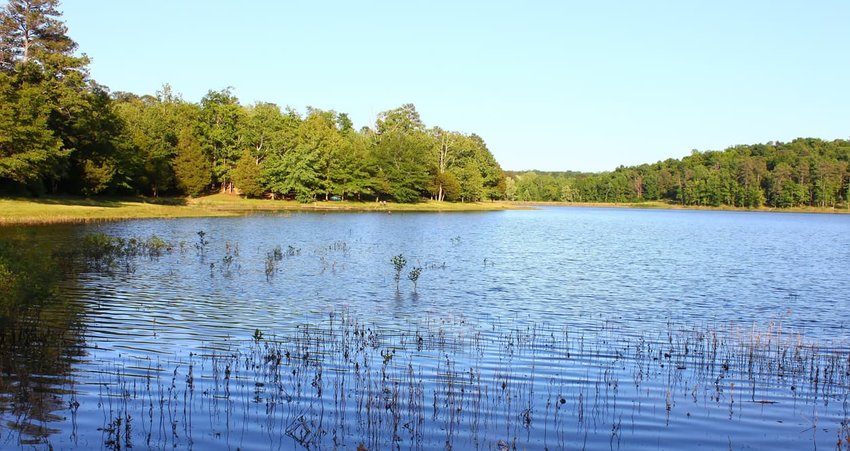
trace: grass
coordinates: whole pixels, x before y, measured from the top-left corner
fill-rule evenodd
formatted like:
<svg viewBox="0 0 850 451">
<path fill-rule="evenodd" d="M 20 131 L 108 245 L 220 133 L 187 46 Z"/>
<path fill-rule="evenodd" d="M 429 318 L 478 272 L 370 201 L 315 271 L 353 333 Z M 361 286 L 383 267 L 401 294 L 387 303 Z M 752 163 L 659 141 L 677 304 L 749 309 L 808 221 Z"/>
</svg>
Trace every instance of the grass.
<svg viewBox="0 0 850 451">
<path fill-rule="evenodd" d="M 247 214 L 294 211 L 373 211 L 386 212 L 405 211 L 428 212 L 492 211 L 523 208 L 521 206 L 505 202 L 456 203 L 429 201 L 413 204 L 385 203 L 348 201 L 328 202 L 320 201 L 304 204 L 293 201 L 254 199 L 245 199 L 234 195 L 217 194 L 198 198 L 101 198 L 55 197 L 34 199 L 24 198 L 0 198 L 0 225 L 32 224 L 75 223 L 153 218 L 211 217 L 234 216 Z"/>
</svg>

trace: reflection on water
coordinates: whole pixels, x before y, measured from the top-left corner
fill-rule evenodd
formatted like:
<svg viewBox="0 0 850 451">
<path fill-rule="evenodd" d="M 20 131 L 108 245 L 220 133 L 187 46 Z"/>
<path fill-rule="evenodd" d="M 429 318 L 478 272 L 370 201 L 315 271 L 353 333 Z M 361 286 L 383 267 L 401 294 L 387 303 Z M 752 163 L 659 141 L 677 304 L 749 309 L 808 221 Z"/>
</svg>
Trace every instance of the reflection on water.
<svg viewBox="0 0 850 451">
<path fill-rule="evenodd" d="M 83 354 L 82 327 L 78 303 L 68 302 L 56 296 L 55 292 L 62 272 L 49 250 L 35 242 L 18 237 L 6 237 L 0 244 L 0 285 L 3 289 L 0 299 L 0 417 L 9 436 L 13 436 L 19 444 L 34 444 L 46 441 L 50 435 L 59 432 L 56 424 L 65 420 L 69 402 L 73 403 L 73 389 L 72 368 Z"/>
<path fill-rule="evenodd" d="M 59 297 L 3 328 L 0 418 L 4 424 L 0 449 L 38 443 L 61 448 L 315 448 L 596 449 L 794 449 L 819 447 L 850 449 L 847 314 L 835 297 L 850 279 L 838 263 L 849 257 L 848 217 L 677 212 L 555 209 L 547 211 L 449 215 L 314 214 L 240 218 L 149 221 L 58 228 L 6 229 L 63 256 Z M 391 257 L 401 254 L 408 260 L 397 291 Z M 125 249 L 105 264 L 95 256 L 110 245 Z M 406 276 L 413 267 L 423 267 L 416 289 Z M 92 248 L 71 258 L 68 249 L 82 244 Z"/>
</svg>

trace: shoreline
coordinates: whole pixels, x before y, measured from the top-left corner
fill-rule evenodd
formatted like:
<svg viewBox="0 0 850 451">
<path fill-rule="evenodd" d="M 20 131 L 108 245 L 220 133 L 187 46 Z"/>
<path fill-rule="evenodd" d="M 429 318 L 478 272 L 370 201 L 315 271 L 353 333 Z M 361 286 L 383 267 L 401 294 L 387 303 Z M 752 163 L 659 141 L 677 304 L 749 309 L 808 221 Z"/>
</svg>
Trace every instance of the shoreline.
<svg viewBox="0 0 850 451">
<path fill-rule="evenodd" d="M 205 217 L 233 217 L 254 214 L 305 212 L 375 212 L 382 213 L 405 212 L 433 212 L 437 213 L 530 210 L 542 207 L 615 208 L 784 213 L 850 214 L 850 210 L 841 208 L 799 207 L 782 209 L 767 207 L 755 208 L 695 206 L 686 206 L 661 202 L 619 203 L 541 202 L 501 201 L 466 203 L 427 201 L 412 204 L 347 201 L 319 201 L 303 204 L 294 201 L 259 199 L 244 199 L 235 195 L 215 194 L 198 198 L 152 198 L 136 197 L 114 198 L 53 197 L 45 198 L 0 198 L 0 226 L 42 225 L 53 224 L 75 224 L 142 219 L 163 219 Z"/>
<path fill-rule="evenodd" d="M 352 201 L 319 201 L 303 204 L 295 201 L 260 199 L 244 199 L 235 195 L 215 194 L 198 198 L 150 198 L 138 197 L 94 198 L 72 197 L 22 198 L 0 198 L 0 226 L 44 225 L 51 224 L 77 224 L 142 219 L 164 219 L 206 217 L 233 217 L 254 214 L 305 212 L 373 212 L 382 213 L 405 212 L 471 212 L 517 210 L 529 208 L 503 201 L 464 203 L 425 201 L 413 204 L 364 202 Z"/>
</svg>

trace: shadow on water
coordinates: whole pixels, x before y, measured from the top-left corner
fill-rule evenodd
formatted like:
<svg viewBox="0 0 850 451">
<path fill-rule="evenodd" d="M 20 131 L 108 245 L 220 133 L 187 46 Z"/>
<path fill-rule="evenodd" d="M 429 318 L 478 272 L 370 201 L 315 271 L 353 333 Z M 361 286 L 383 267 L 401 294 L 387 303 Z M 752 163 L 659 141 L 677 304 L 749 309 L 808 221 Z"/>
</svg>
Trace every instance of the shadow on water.
<svg viewBox="0 0 850 451">
<path fill-rule="evenodd" d="M 73 363 L 84 354 L 81 313 L 78 306 L 59 296 L 57 290 L 63 273 L 53 255 L 39 242 L 9 237 L 0 240 L 0 315 L 0 416 L 9 435 L 17 435 L 15 441 L 22 445 L 46 442 L 51 434 L 59 431 L 50 424 L 66 421 L 69 407 L 74 407 L 73 384 L 71 376 Z M 1 443 L 9 437 L 0 437 Z"/>
</svg>

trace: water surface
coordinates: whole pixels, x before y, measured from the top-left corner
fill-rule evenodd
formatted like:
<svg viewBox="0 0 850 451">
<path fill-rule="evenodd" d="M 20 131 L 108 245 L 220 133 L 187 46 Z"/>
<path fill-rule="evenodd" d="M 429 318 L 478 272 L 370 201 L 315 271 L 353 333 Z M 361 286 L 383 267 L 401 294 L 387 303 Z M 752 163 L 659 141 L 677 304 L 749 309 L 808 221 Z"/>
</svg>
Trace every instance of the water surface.
<svg viewBox="0 0 850 451">
<path fill-rule="evenodd" d="M 36 227 L 1 231 L 65 249 L 96 232 L 129 238 L 157 235 L 174 246 L 158 258 L 139 257 L 109 271 L 83 271 L 64 282 L 62 294 L 74 319 L 45 347 L 18 349 L 13 368 L 4 370 L 0 384 L 1 447 L 110 448 L 233 448 L 252 449 L 335 448 L 496 449 L 515 446 L 519 449 L 786 449 L 833 448 L 848 435 L 848 325 L 846 261 L 850 260 L 850 217 L 834 215 L 574 208 L 549 208 L 539 211 L 436 214 L 316 213 L 224 218 L 134 221 L 84 226 Z M 390 258 L 401 253 L 408 262 L 397 289 Z M 284 255 L 267 274 L 266 258 L 278 245 Z M 405 275 L 414 266 L 424 268 L 416 289 Z M 210 244 L 197 247 L 201 229 Z"/>
</svg>

